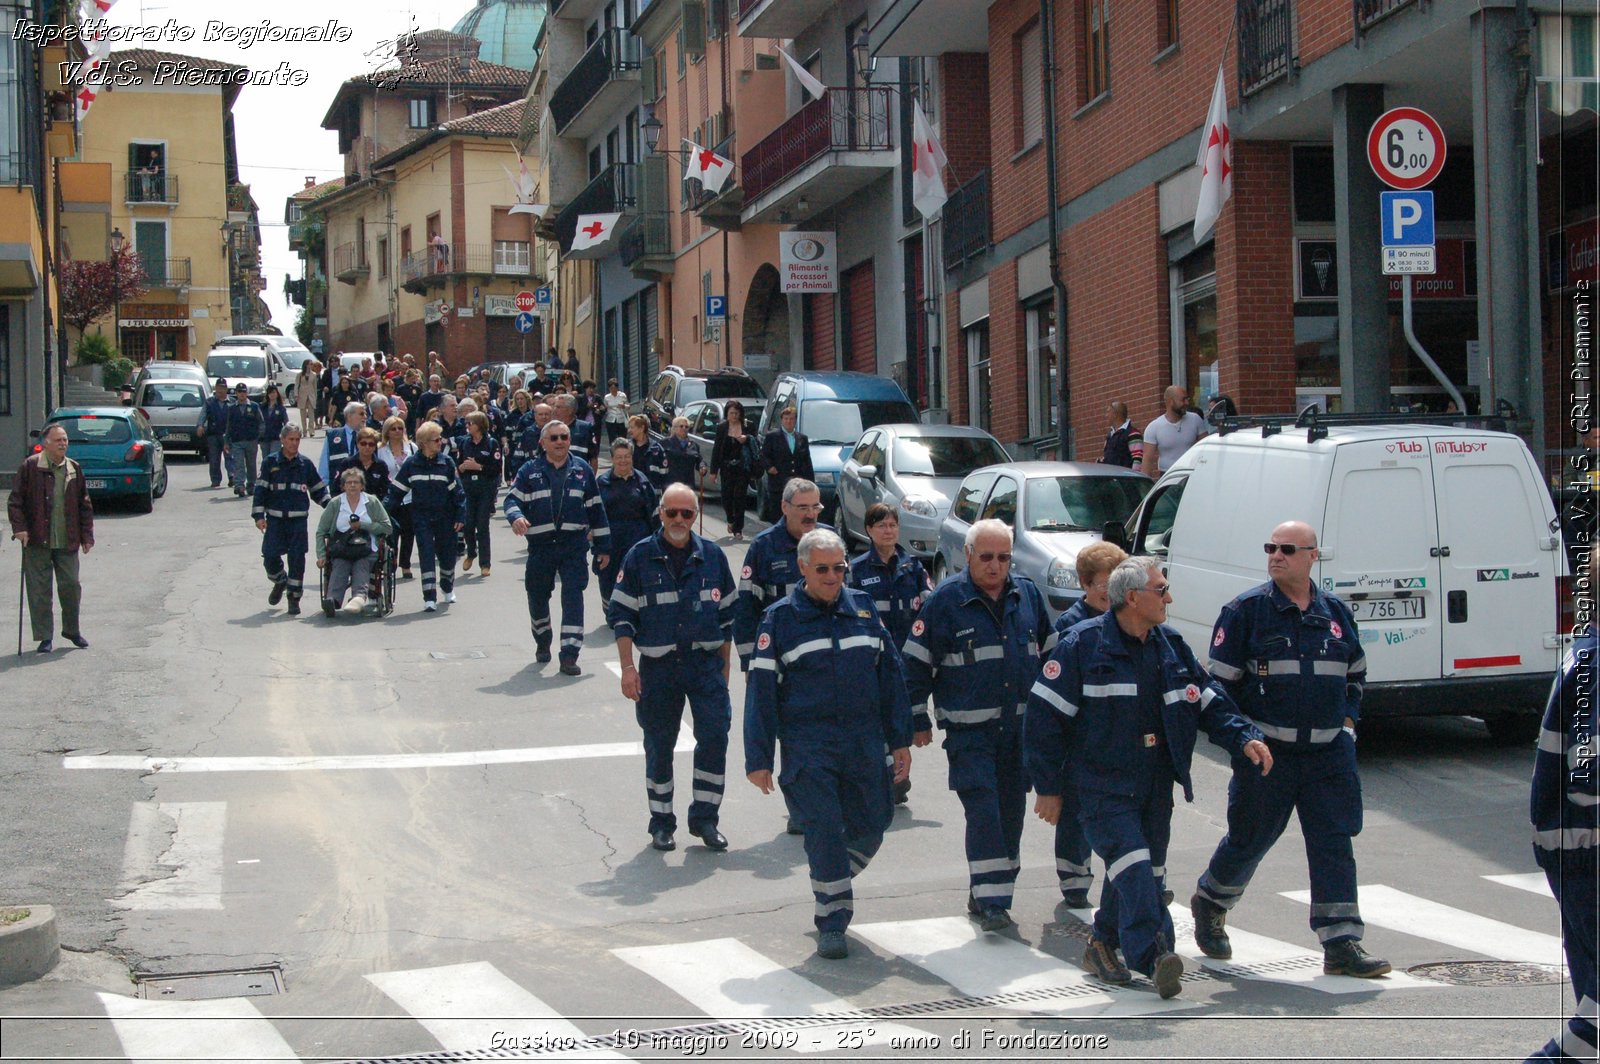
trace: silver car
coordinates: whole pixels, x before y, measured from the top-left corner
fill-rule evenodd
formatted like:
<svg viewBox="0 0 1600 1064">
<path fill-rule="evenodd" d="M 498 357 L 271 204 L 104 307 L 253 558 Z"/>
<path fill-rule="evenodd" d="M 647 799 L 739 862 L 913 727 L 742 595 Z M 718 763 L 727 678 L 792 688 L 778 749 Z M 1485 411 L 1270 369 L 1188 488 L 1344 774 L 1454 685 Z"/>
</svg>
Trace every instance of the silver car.
<svg viewBox="0 0 1600 1064">
<path fill-rule="evenodd" d="M 704 481 L 705 495 L 721 496 L 720 478 L 710 466 L 717 428 L 724 418 L 724 399 L 708 399 L 688 404 L 681 415 L 689 419 L 689 436 L 700 450 L 702 463 L 708 468 Z M 740 397 L 738 401 L 745 407 L 746 432 L 754 437 L 766 400 Z M 753 497 L 756 493 L 758 477 L 751 476 L 748 493 Z M 657 434 L 656 439 L 664 438 Z"/>
<path fill-rule="evenodd" d="M 948 516 L 942 523 L 933 574 L 936 581 L 965 568 L 964 542 L 968 528 L 979 519 L 996 518 L 1013 528 L 1013 570 L 1031 578 L 1044 592 L 1053 618 L 1083 597 L 1074 566 L 1079 550 L 1100 539 L 1107 523 L 1123 524 L 1152 486 L 1150 478 L 1124 467 L 1096 463 L 1018 462 L 975 470 L 961 483 Z"/>
<path fill-rule="evenodd" d="M 867 543 L 864 517 L 868 508 L 879 501 L 896 508 L 904 547 L 913 554 L 926 560 L 936 553 L 939 530 L 963 477 L 977 468 L 1010 461 L 1010 457 L 998 440 L 982 429 L 967 426 L 899 423 L 874 426 L 863 433 L 841 470 L 838 492 L 837 528 L 848 543 L 852 538 Z"/>
<path fill-rule="evenodd" d="M 204 419 L 204 404 L 209 392 L 206 386 L 194 380 L 182 379 L 149 379 L 140 385 L 133 398 L 133 404 L 148 421 L 156 438 L 168 452 L 179 449 L 204 454 L 206 447 L 198 430 Z"/>
</svg>

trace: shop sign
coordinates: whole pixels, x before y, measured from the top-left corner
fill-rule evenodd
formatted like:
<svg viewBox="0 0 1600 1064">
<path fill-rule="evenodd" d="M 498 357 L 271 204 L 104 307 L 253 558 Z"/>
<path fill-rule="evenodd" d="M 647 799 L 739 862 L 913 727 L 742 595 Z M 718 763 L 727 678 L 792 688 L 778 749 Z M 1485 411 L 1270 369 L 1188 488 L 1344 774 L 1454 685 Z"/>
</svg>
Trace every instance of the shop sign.
<svg viewBox="0 0 1600 1064">
<path fill-rule="evenodd" d="M 1581 280 L 1594 284 L 1600 277 L 1600 215 L 1548 233 L 1546 251 L 1548 283 L 1549 290 L 1554 292 L 1573 287 Z"/>
<path fill-rule="evenodd" d="M 485 317 L 515 317 L 519 312 L 516 305 L 516 297 L 508 295 L 486 295 L 484 299 L 485 303 Z"/>
<path fill-rule="evenodd" d="M 838 291 L 838 279 L 836 233 L 829 231 L 787 231 L 779 234 L 780 250 L 780 273 L 783 293 L 834 293 Z"/>
</svg>

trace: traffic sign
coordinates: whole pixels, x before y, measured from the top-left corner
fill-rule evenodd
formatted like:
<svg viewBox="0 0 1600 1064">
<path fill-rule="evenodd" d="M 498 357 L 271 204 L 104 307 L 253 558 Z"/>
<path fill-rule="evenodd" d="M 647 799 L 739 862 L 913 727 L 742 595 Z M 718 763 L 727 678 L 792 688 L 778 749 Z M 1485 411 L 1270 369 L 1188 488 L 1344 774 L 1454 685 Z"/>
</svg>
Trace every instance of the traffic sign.
<svg viewBox="0 0 1600 1064">
<path fill-rule="evenodd" d="M 1413 274 L 1432 274 L 1437 272 L 1436 249 L 1432 244 L 1423 246 L 1389 246 L 1383 248 L 1383 264 L 1382 273 L 1386 275 Z"/>
<path fill-rule="evenodd" d="M 705 317 L 708 324 L 723 322 L 727 317 L 726 297 L 721 295 L 706 295 L 705 300 Z"/>
<path fill-rule="evenodd" d="M 1372 169 L 1381 181 L 1393 188 L 1410 191 L 1424 188 L 1438 177 L 1444 166 L 1446 155 L 1446 141 L 1441 127 L 1433 117 L 1416 107 L 1398 107 L 1385 112 L 1372 126 L 1367 140 L 1367 155 Z"/>
<path fill-rule="evenodd" d="M 535 293 L 536 299 L 536 306 L 540 308 L 549 308 L 552 304 L 552 289 L 549 285 L 545 285 L 538 288 Z"/>
<path fill-rule="evenodd" d="M 1408 192 L 1389 191 L 1380 193 L 1380 208 L 1383 246 L 1415 246 L 1436 244 L 1433 193 L 1428 191 Z"/>
<path fill-rule="evenodd" d="M 518 311 L 525 312 L 530 312 L 534 310 L 536 305 L 536 296 L 534 292 L 530 290 L 521 290 L 516 295 L 514 299 L 514 305 Z"/>
<path fill-rule="evenodd" d="M 532 332 L 535 327 L 537 319 L 533 313 L 525 311 L 518 314 L 514 320 L 514 327 L 518 333 L 525 334 Z"/>
</svg>

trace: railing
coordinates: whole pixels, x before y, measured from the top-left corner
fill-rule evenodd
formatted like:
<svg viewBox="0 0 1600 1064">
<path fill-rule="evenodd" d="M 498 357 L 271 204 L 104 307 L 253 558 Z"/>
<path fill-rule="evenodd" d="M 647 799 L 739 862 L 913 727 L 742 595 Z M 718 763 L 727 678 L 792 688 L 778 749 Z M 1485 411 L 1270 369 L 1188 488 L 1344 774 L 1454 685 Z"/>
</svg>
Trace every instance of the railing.
<svg viewBox="0 0 1600 1064">
<path fill-rule="evenodd" d="M 641 51 L 639 39 L 625 28 L 614 27 L 603 32 L 551 94 L 549 106 L 557 131 L 565 129 L 605 85 L 640 69 Z"/>
<path fill-rule="evenodd" d="M 556 217 L 554 227 L 557 239 L 564 252 L 570 250 L 579 217 L 587 214 L 625 212 L 637 207 L 637 164 L 619 163 L 608 167 L 587 185 Z"/>
<path fill-rule="evenodd" d="M 364 245 L 353 242 L 346 242 L 335 247 L 330 257 L 330 268 L 332 273 L 341 279 L 367 273 L 370 269 Z"/>
<path fill-rule="evenodd" d="M 670 216 L 662 211 L 634 216 L 622 233 L 619 243 L 620 256 L 623 267 L 630 267 L 641 259 L 670 257 L 673 251 L 670 228 Z"/>
<path fill-rule="evenodd" d="M 131 204 L 147 203 L 166 204 L 174 204 L 178 202 L 179 194 L 178 176 L 158 173 L 142 173 L 134 171 L 125 174 L 125 202 Z"/>
<path fill-rule="evenodd" d="M 1353 14 L 1356 26 L 1360 30 L 1366 29 L 1402 8 L 1412 4 L 1416 0 L 1353 0 Z"/>
<path fill-rule="evenodd" d="M 822 98 L 807 103 L 769 135 L 741 157 L 741 175 L 748 204 L 821 155 L 831 151 L 891 149 L 890 88 L 835 88 L 829 87 Z"/>
<path fill-rule="evenodd" d="M 1240 96 L 1246 96 L 1289 74 L 1293 66 L 1293 9 L 1291 0 L 1238 0 L 1238 74 Z"/>
<path fill-rule="evenodd" d="M 170 259 L 148 258 L 141 255 L 139 259 L 144 275 L 144 284 L 148 287 L 174 287 L 190 285 L 192 277 L 191 258 Z"/>
<path fill-rule="evenodd" d="M 426 285 L 432 282 L 443 283 L 447 277 L 463 275 L 530 277 L 535 275 L 531 260 L 527 263 L 519 263 L 512 259 L 496 261 L 494 246 L 451 242 L 442 246 L 430 245 L 408 254 L 401 259 L 398 267 L 402 284 L 410 285 L 415 284 Z"/>
<path fill-rule="evenodd" d="M 968 181 L 954 192 L 944 206 L 942 215 L 943 243 L 943 264 L 946 271 L 951 271 L 988 250 L 991 244 L 991 214 L 990 171 L 986 169 Z"/>
</svg>

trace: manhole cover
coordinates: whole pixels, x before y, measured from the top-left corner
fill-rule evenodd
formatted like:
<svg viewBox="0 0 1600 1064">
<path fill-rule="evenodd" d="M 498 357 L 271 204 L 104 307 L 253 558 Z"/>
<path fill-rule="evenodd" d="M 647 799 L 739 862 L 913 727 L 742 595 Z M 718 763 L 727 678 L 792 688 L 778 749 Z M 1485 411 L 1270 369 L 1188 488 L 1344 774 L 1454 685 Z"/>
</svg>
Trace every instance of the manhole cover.
<svg viewBox="0 0 1600 1064">
<path fill-rule="evenodd" d="M 1458 961 L 1421 964 L 1407 969 L 1408 974 L 1454 985 L 1491 987 L 1547 985 L 1561 983 L 1566 975 L 1560 966 L 1520 962 L 1492 961 Z"/>
<path fill-rule="evenodd" d="M 170 974 L 138 974 L 134 976 L 140 997 L 151 1000 L 199 1000 L 241 997 L 270 996 L 282 993 L 284 988 L 281 969 L 277 965 L 257 968 Z"/>
</svg>

